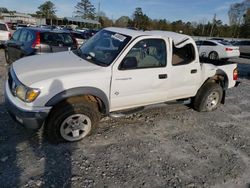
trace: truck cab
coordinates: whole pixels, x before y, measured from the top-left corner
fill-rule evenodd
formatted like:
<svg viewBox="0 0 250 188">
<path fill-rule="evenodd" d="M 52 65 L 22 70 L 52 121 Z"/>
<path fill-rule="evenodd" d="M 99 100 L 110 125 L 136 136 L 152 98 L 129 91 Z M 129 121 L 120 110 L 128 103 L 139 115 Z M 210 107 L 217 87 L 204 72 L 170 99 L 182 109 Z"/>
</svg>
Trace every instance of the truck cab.
<svg viewBox="0 0 250 188">
<path fill-rule="evenodd" d="M 176 100 L 190 99 L 194 108 L 198 111 L 214 111 L 220 103 L 224 101 L 226 90 L 237 85 L 237 65 L 232 63 L 222 64 L 218 66 L 205 62 L 200 62 L 197 48 L 195 42 L 190 36 L 164 31 L 149 31 L 145 32 L 119 28 L 107 28 L 98 33 L 90 39 L 79 50 L 24 58 L 15 62 L 10 69 L 9 79 L 6 83 L 6 102 L 15 120 L 29 128 L 38 129 L 43 125 L 49 140 L 56 143 L 66 141 L 78 141 L 89 135 L 101 117 L 125 110 Z"/>
</svg>

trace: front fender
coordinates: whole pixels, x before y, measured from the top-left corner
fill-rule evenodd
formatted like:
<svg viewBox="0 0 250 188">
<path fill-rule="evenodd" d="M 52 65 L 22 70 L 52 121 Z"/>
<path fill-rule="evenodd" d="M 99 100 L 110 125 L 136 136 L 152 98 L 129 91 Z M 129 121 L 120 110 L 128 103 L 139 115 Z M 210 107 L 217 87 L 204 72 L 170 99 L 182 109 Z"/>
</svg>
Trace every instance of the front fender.
<svg viewBox="0 0 250 188">
<path fill-rule="evenodd" d="M 97 88 L 91 87 L 79 87 L 75 88 L 69 89 L 57 94 L 48 101 L 45 105 L 45 106 L 50 107 L 55 105 L 59 103 L 68 98 L 83 95 L 91 95 L 97 97 L 102 101 L 104 108 L 104 113 L 107 114 L 109 113 L 109 102 L 108 98 L 105 93 L 101 90 Z"/>
</svg>

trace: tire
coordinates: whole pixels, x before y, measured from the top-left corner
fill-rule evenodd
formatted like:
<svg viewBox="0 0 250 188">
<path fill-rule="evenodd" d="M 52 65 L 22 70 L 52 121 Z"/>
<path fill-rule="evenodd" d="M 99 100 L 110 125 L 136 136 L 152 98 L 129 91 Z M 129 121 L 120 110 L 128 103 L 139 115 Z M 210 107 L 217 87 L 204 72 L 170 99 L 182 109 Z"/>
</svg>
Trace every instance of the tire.
<svg viewBox="0 0 250 188">
<path fill-rule="evenodd" d="M 208 58 L 212 60 L 218 60 L 219 58 L 219 56 L 217 52 L 213 51 L 211 53 L 210 51 Z"/>
<path fill-rule="evenodd" d="M 222 100 L 223 92 L 223 91 L 222 87 L 218 84 L 213 82 L 208 82 L 210 83 L 207 83 L 200 88 L 197 94 L 194 99 L 193 104 L 194 109 L 200 112 L 208 112 L 216 110 L 217 108 L 220 104 Z"/>
<path fill-rule="evenodd" d="M 54 108 L 48 118 L 45 124 L 44 131 L 46 137 L 51 143 L 56 144 L 66 142 L 74 142 L 79 141 L 91 134 L 98 122 L 100 118 L 100 114 L 98 110 L 97 104 L 89 101 L 81 97 L 77 97 L 75 98 L 71 98 L 61 103 Z"/>
<path fill-rule="evenodd" d="M 5 50 L 5 59 L 7 64 L 10 65 L 11 63 L 10 58 L 9 60 L 9 55 L 7 50 Z"/>
</svg>

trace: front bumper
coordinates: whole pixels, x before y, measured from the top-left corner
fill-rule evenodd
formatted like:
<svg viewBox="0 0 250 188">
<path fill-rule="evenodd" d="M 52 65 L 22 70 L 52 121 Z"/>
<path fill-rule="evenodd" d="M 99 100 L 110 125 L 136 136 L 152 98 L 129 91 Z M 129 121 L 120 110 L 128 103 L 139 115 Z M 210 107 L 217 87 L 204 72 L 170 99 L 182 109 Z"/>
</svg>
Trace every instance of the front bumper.
<svg viewBox="0 0 250 188">
<path fill-rule="evenodd" d="M 20 108 L 15 105 L 8 96 L 6 89 L 5 90 L 5 104 L 9 113 L 14 120 L 22 125 L 26 128 L 28 129 L 37 130 L 41 128 L 47 117 L 49 113 L 49 110 L 37 111 L 39 110 L 33 111 L 28 111 Z"/>
</svg>

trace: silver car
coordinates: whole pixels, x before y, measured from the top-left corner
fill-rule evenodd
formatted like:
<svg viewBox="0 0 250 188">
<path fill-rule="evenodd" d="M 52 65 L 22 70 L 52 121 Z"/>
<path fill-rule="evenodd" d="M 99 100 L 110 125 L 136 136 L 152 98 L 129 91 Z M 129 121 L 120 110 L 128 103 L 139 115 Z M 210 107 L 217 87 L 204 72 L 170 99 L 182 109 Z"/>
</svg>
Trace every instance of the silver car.
<svg viewBox="0 0 250 188">
<path fill-rule="evenodd" d="M 239 46 L 240 52 L 240 54 L 244 56 L 245 55 L 250 56 L 250 40 L 242 40 L 240 41 L 239 41 L 234 44 L 235 46 Z"/>
</svg>

